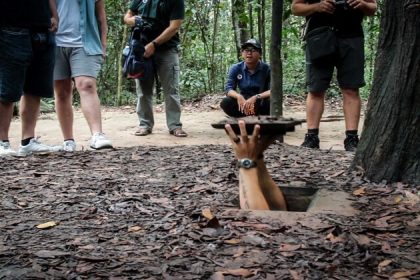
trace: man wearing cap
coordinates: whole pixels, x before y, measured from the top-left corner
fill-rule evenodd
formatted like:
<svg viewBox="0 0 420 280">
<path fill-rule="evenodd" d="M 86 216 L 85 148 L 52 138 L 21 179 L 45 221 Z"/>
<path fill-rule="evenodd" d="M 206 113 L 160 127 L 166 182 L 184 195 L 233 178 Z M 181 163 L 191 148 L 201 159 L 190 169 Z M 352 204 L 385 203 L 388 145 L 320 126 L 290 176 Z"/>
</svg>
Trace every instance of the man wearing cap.
<svg viewBox="0 0 420 280">
<path fill-rule="evenodd" d="M 262 50 L 261 45 L 256 39 L 250 39 L 241 45 L 241 49 L 243 61 L 232 65 L 229 71 L 227 82 L 225 88 L 226 97 L 222 101 L 220 105 L 223 110 L 228 116 L 235 117 L 241 117 L 255 115 L 270 115 L 270 70 L 269 65 L 261 61 L 261 54 Z M 237 89 L 239 87 L 239 93 Z"/>
</svg>

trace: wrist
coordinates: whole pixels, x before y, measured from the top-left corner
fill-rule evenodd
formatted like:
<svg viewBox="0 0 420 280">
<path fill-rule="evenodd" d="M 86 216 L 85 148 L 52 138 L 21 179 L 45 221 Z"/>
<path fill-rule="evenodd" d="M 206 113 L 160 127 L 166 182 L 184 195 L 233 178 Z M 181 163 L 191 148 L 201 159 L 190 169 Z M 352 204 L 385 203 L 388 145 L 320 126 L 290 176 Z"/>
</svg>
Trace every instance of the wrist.
<svg viewBox="0 0 420 280">
<path fill-rule="evenodd" d="M 154 40 L 153 39 L 152 43 L 155 49 L 160 45 Z"/>
</svg>

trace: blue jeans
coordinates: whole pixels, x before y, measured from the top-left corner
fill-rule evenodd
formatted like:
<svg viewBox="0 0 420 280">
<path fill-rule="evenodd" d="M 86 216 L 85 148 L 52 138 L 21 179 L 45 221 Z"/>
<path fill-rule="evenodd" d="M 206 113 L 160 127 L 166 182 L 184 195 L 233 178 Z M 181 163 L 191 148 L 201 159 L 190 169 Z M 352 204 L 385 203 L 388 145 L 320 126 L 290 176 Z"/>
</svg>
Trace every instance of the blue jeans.
<svg viewBox="0 0 420 280">
<path fill-rule="evenodd" d="M 0 27 L 0 102 L 18 102 L 23 93 L 43 97 L 52 97 L 54 93 L 53 88 L 54 52 L 55 44 L 55 40 L 53 35 L 49 33 L 31 33 L 29 29 L 9 27 Z"/>
</svg>

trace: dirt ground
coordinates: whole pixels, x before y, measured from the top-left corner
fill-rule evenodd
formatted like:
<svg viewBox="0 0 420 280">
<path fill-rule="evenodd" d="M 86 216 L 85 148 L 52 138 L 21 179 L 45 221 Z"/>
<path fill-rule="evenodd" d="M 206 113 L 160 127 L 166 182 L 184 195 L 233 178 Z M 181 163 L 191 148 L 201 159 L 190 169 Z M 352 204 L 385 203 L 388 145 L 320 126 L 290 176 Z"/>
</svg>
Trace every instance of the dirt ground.
<svg viewBox="0 0 420 280">
<path fill-rule="evenodd" d="M 155 127 L 152 134 L 145 137 L 140 137 L 133 135 L 137 127 L 138 121 L 134 106 L 129 106 L 117 108 L 104 108 L 102 112 L 103 120 L 103 130 L 113 142 L 115 147 L 128 147 L 152 145 L 157 146 L 223 144 L 228 144 L 228 140 L 223 130 L 213 129 L 210 124 L 224 119 L 224 115 L 217 107 L 217 101 L 213 101 L 210 105 L 188 105 L 183 106 L 182 120 L 184 129 L 190 134 L 188 138 L 176 138 L 168 133 L 165 115 L 162 104 L 155 107 Z M 343 150 L 344 124 L 342 113 L 337 105 L 328 103 L 322 119 L 327 120 L 321 123 L 320 133 L 321 149 Z M 60 145 L 63 141 L 57 118 L 55 113 L 42 114 L 36 129 L 36 134 L 41 137 L 42 142 L 53 145 Z M 89 129 L 81 111 L 77 109 L 75 110 L 74 129 L 75 139 L 78 144 L 78 150 L 87 149 L 90 136 Z M 298 103 L 285 105 L 284 116 L 299 119 L 305 119 L 305 107 L 303 103 Z M 297 126 L 295 132 L 286 134 L 285 143 L 298 146 L 302 143 L 306 129 L 306 125 L 304 122 L 301 126 Z M 17 148 L 20 140 L 20 121 L 17 117 L 12 123 L 10 131 L 10 139 L 13 147 Z M 359 132 L 363 123 L 363 118 L 360 123 Z M 335 121 L 326 121 L 334 118 Z"/>
<path fill-rule="evenodd" d="M 166 131 L 161 105 L 156 107 L 156 128 L 151 136 L 143 137 L 133 136 L 138 121 L 133 107 L 104 110 L 104 129 L 114 141 L 116 149 L 2 158 L 0 169 L 0 279 L 112 279 L 223 280 L 250 279 L 254 280 L 343 279 L 419 279 L 420 209 L 419 187 L 401 184 L 370 183 L 359 169 L 349 169 L 355 154 L 342 151 L 330 151 L 325 149 L 341 149 L 343 121 L 323 122 L 321 128 L 322 150 L 312 150 L 285 144 L 272 144 L 264 155 L 267 167 L 277 185 L 298 191 L 307 190 L 346 194 L 354 211 L 345 215 L 341 212 L 329 211 L 324 212 L 240 211 L 239 207 L 237 170 L 231 148 L 223 131 L 212 128 L 209 124 L 224 117 L 214 104 L 207 106 L 185 105 L 183 117 L 185 128 L 191 135 L 187 138 L 175 138 Z M 44 114 L 39 122 L 37 132 L 45 143 L 59 144 L 62 140 L 55 114 Z M 85 148 L 90 135 L 84 118 L 77 111 L 75 123 L 76 138 L 80 149 Z M 303 104 L 288 102 L 285 107 L 285 116 L 303 118 Z M 286 143 L 300 144 L 306 129 L 304 124 L 286 138 Z M 12 145 L 18 145 L 20 125 L 18 118 L 12 123 Z M 328 106 L 324 117 L 330 116 L 339 119 L 337 106 Z M 336 196 L 332 196 L 329 204 L 337 206 Z M 292 200 L 287 200 L 289 211 L 296 203 Z"/>
</svg>

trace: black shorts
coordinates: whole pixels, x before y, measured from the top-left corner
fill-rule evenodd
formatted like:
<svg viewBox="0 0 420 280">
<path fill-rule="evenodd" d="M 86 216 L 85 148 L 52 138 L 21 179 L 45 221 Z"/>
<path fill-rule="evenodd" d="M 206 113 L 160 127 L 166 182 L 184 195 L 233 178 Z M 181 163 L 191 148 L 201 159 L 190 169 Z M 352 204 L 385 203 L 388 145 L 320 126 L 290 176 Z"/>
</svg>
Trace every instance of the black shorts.
<svg viewBox="0 0 420 280">
<path fill-rule="evenodd" d="M 336 53 L 331 57 L 321 61 L 314 63 L 306 59 L 306 76 L 307 90 L 310 92 L 324 92 L 329 88 L 335 67 L 337 70 L 337 79 L 340 88 L 349 89 L 358 89 L 365 85 L 364 76 L 364 37 L 354 37 L 352 38 L 338 38 L 338 47 Z M 307 53 L 306 56 L 308 58 Z"/>
<path fill-rule="evenodd" d="M 55 40 L 54 35 L 47 33 L 43 33 L 46 37 L 41 38 L 46 42 L 42 46 L 36 43 L 34 39 L 34 34 L 27 29 L 2 27 L 0 30 L 0 101 L 7 102 L 15 102 L 19 101 L 23 93 L 43 97 L 53 97 L 54 93 L 53 88 L 53 75 L 55 56 L 54 52 L 55 48 Z"/>
</svg>

